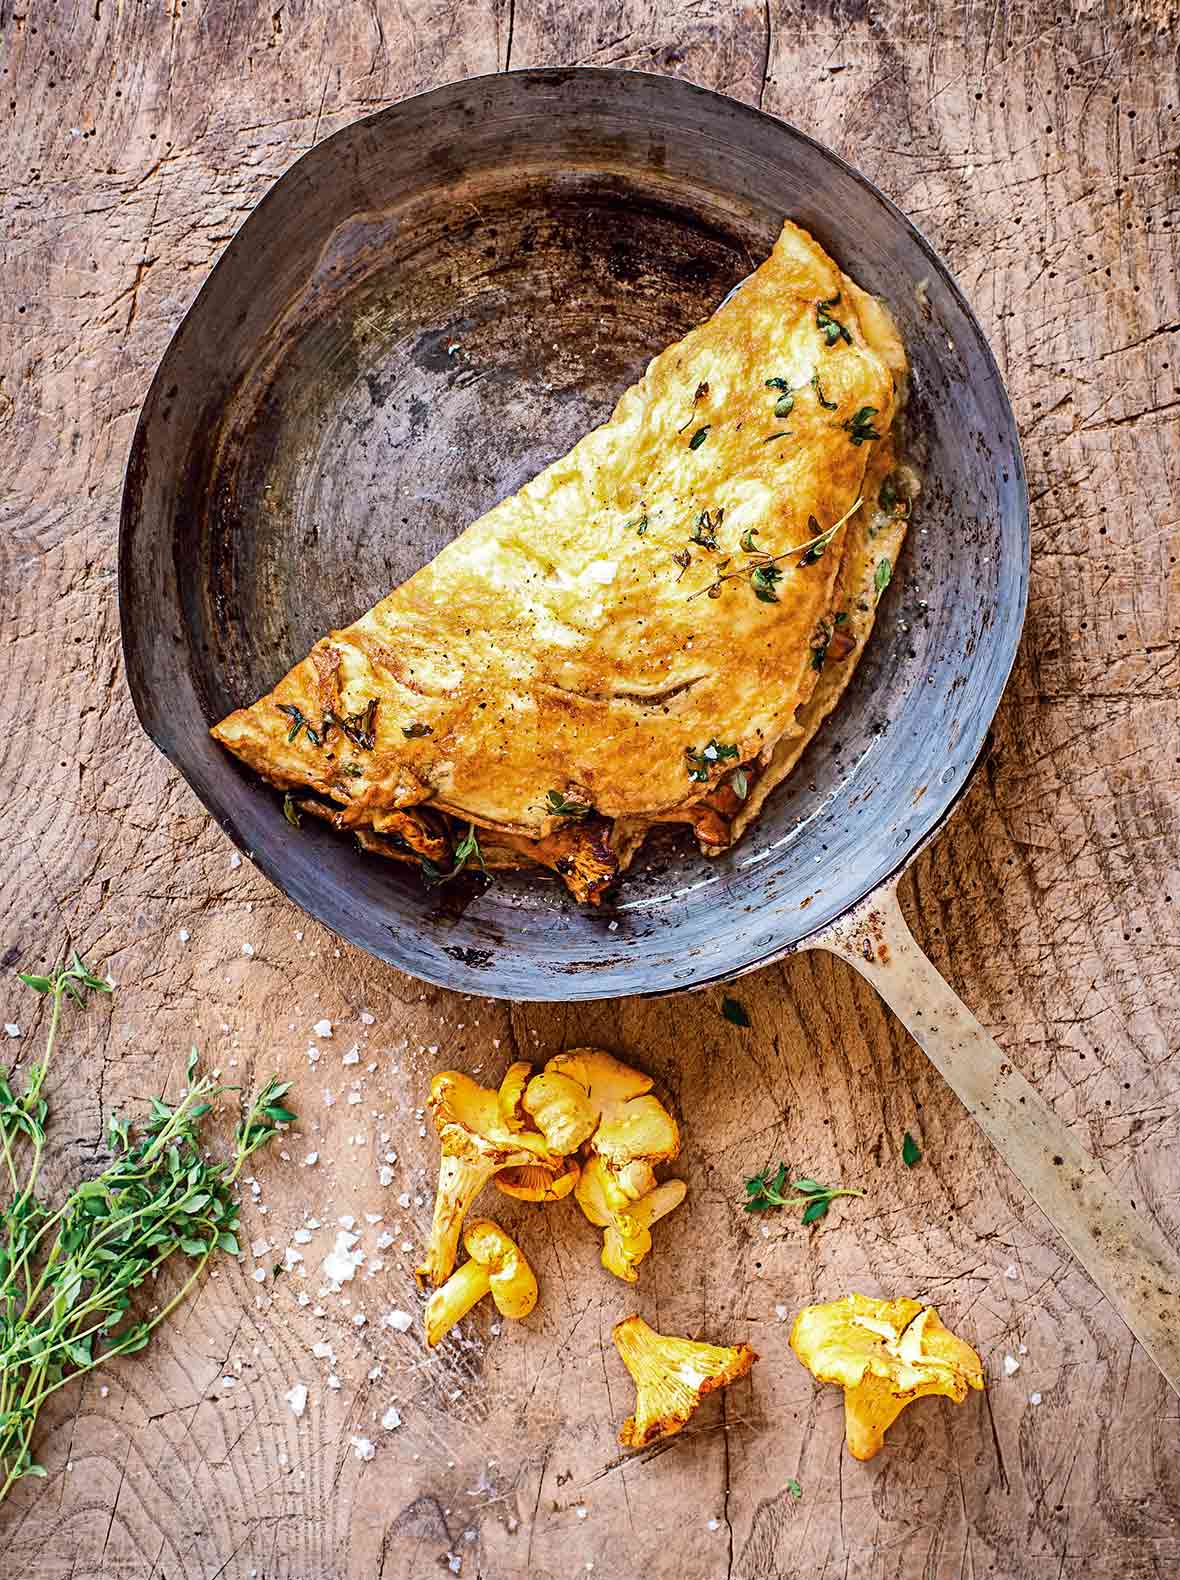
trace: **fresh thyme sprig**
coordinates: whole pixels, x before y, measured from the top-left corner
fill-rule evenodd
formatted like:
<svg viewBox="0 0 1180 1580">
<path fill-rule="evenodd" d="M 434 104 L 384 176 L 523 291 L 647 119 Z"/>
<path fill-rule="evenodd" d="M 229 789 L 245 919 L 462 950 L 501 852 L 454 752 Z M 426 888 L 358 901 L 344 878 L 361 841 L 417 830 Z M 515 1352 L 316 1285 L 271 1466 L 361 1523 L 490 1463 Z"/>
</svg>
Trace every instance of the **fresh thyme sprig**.
<svg viewBox="0 0 1180 1580">
<path fill-rule="evenodd" d="M 107 1360 L 144 1348 L 152 1333 L 187 1296 L 215 1251 L 238 1254 L 238 1206 L 232 1191 L 245 1160 L 270 1140 L 278 1125 L 296 1118 L 280 1101 L 290 1085 L 272 1078 L 247 1107 L 235 1131 L 233 1155 L 225 1162 L 210 1162 L 201 1144 L 198 1126 L 224 1088 L 208 1077 L 198 1077 L 195 1049 L 186 1064 L 187 1089 L 175 1107 L 153 1098 L 149 1117 L 134 1140 L 129 1120 L 111 1119 L 108 1140 L 113 1159 L 99 1175 L 79 1183 L 56 1210 L 36 1194 L 48 1111 L 41 1089 L 53 1055 L 66 996 L 82 1005 L 87 992 L 111 992 L 74 953 L 68 966 L 48 976 L 21 974 L 22 982 L 53 1001 L 44 1052 L 26 1074 L 23 1093 L 15 1092 L 12 1076 L 0 1077 L 0 1139 L 12 1199 L 4 1213 L 0 1266 L 0 1500 L 19 1479 L 47 1474 L 32 1458 L 31 1442 L 40 1409 L 50 1394 Z M 139 1319 L 129 1315 L 134 1292 L 177 1252 L 196 1261 L 180 1288 L 161 1309 Z"/>
<path fill-rule="evenodd" d="M 712 598 L 720 596 L 723 584 L 734 579 L 748 579 L 760 601 L 779 602 L 774 586 L 783 573 L 773 568 L 796 553 L 800 555 L 800 566 L 807 566 L 820 558 L 839 530 L 863 504 L 863 497 L 859 495 L 852 505 L 836 523 L 801 544 L 775 555 L 771 555 L 753 548 L 753 538 L 758 529 L 746 530 L 739 543 L 743 551 L 751 556 L 755 563 L 719 575 L 712 584 L 689 595 L 689 601 L 704 594 Z M 812 516 L 810 521 L 818 525 Z"/>
<path fill-rule="evenodd" d="M 784 1207 L 802 1207 L 802 1223 L 810 1224 L 825 1216 L 832 1200 L 842 1196 L 864 1196 L 864 1191 L 841 1187 L 826 1187 L 811 1178 L 801 1178 L 791 1181 L 788 1189 L 788 1171 L 785 1163 L 781 1163 L 773 1173 L 769 1167 L 745 1182 L 747 1197 L 743 1208 L 748 1212 L 761 1212 Z"/>
<path fill-rule="evenodd" d="M 467 866 L 469 862 L 475 863 L 486 876 L 487 870 L 475 831 L 475 824 L 469 822 L 467 832 L 455 848 L 455 864 L 450 870 L 443 870 L 427 857 L 419 857 L 423 879 L 430 888 L 447 882 L 458 876 Z"/>
<path fill-rule="evenodd" d="M 589 804 L 569 799 L 561 792 L 551 789 L 546 796 L 546 810 L 550 815 L 564 817 L 581 821 L 590 815 L 592 808 Z"/>
</svg>

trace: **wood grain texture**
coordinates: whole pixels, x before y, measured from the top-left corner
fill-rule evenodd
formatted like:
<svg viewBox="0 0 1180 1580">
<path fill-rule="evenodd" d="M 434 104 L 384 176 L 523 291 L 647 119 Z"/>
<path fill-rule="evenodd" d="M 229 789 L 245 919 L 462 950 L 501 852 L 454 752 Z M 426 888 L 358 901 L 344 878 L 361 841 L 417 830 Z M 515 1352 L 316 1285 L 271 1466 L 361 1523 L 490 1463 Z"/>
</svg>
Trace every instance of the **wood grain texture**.
<svg viewBox="0 0 1180 1580">
<path fill-rule="evenodd" d="M 505 1008 L 425 989 L 338 945 L 274 894 L 230 849 L 137 729 L 120 674 L 113 573 L 121 471 L 140 398 L 175 325 L 240 220 L 300 152 L 352 118 L 442 80 L 510 65 L 607 62 L 682 74 L 785 116 L 855 161 L 913 216 L 957 273 L 997 348 L 1022 427 L 1034 504 L 1033 585 L 1027 635 L 987 763 L 946 837 L 920 862 L 904 896 L 918 936 L 982 1020 L 1173 1243 L 1180 1237 L 1176 1173 L 1178 762 L 1176 505 L 1180 492 L 1180 293 L 1176 237 L 1180 96 L 1169 0 L 1114 4 L 799 3 L 437 4 L 433 0 L 0 3 L 0 523 L 0 961 L 32 968 L 70 941 L 120 982 L 113 1002 L 74 1022 L 54 1082 L 54 1180 L 85 1174 L 107 1116 L 179 1077 L 191 1040 L 230 1078 L 277 1068 L 295 1079 L 301 1135 L 260 1165 L 246 1236 L 285 1247 L 304 1217 L 384 1212 L 364 1242 L 386 1265 L 310 1315 L 327 1229 L 305 1248 L 310 1276 L 252 1281 L 253 1258 L 223 1268 L 143 1355 L 61 1394 L 40 1435 L 49 1481 L 21 1488 L 1 1512 L 7 1569 L 44 1578 L 352 1580 L 445 1574 L 450 1553 L 466 1576 L 846 1577 L 1148 1580 L 1180 1567 L 1178 1404 L 870 989 L 826 956 L 807 955 L 741 983 L 753 1030 L 727 1025 L 715 993 L 688 1000 Z M 450 1063 L 492 1079 L 512 1056 L 544 1057 L 570 1042 L 601 1041 L 651 1070 L 682 1122 L 689 1196 L 631 1293 L 597 1266 L 596 1237 L 570 1206 L 497 1213 L 526 1240 L 543 1286 L 534 1318 L 496 1333 L 480 1311 L 436 1359 L 377 1320 L 390 1307 L 418 1311 L 410 1271 L 428 1221 L 435 1148 L 416 1115 L 432 1070 Z M 790 1355 L 778 1311 L 848 1290 L 927 1295 L 988 1360 L 991 1388 L 959 1410 L 928 1400 L 905 1414 L 869 1467 L 842 1453 L 839 1395 L 815 1388 Z M 631 1395 L 608 1342 L 611 1321 L 636 1308 L 657 1326 L 720 1340 L 749 1337 L 763 1356 L 750 1379 L 707 1403 L 682 1438 L 623 1461 L 613 1443 Z M 810 1173 L 866 1187 L 815 1230 L 741 1214 L 741 1177 L 780 1155 Z M 3 1012 L 36 1041 L 36 1006 L 5 988 Z M 315 1070 L 304 1053 L 321 1015 L 337 1024 Z M 296 1379 L 312 1390 L 301 1422 L 281 1399 Z M 906 1128 L 923 1144 L 922 1165 L 900 1165 Z M 309 1346 L 331 1342 L 339 1390 Z M 393 1184 L 379 1185 L 379 1152 L 397 1150 Z M 1024 1343 L 1022 1371 L 1005 1379 L 1001 1357 Z M 386 1434 L 378 1418 L 393 1401 L 404 1425 Z M 349 1448 L 358 1433 L 378 1445 L 369 1463 Z"/>
</svg>

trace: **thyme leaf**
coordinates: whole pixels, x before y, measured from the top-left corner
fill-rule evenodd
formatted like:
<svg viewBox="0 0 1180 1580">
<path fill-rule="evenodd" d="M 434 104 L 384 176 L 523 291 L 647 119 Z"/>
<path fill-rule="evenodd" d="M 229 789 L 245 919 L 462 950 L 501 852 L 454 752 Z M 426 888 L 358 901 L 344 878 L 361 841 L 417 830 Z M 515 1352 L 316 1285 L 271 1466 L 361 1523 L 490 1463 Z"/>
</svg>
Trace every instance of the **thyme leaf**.
<svg viewBox="0 0 1180 1580">
<path fill-rule="evenodd" d="M 880 602 L 882 595 L 892 579 L 892 567 L 890 561 L 885 558 L 878 562 L 874 574 L 874 585 L 876 596 L 876 603 Z"/>
<path fill-rule="evenodd" d="M 700 428 L 694 433 L 689 442 L 689 446 L 690 450 L 696 450 L 704 443 L 711 428 L 711 423 Z"/>
<path fill-rule="evenodd" d="M 824 334 L 826 345 L 830 348 L 842 339 L 847 344 L 852 345 L 852 336 L 843 323 L 831 315 L 828 309 L 839 304 L 841 300 L 841 293 L 837 292 L 832 298 L 816 303 L 816 325 Z"/>
<path fill-rule="evenodd" d="M 550 790 L 546 797 L 546 808 L 551 815 L 580 820 L 589 816 L 592 810 L 591 805 L 567 799 L 560 791 Z"/>
<path fill-rule="evenodd" d="M 868 441 L 881 439 L 881 435 L 872 425 L 872 419 L 877 413 L 877 408 L 870 406 L 863 406 L 851 417 L 845 420 L 840 426 L 849 433 L 851 443 L 856 446 Z"/>
<path fill-rule="evenodd" d="M 700 751 L 693 747 L 686 747 L 685 752 L 688 777 L 692 782 L 709 782 L 711 769 L 723 761 L 737 759 L 739 754 L 737 746 L 720 743 L 714 737 Z"/>
</svg>

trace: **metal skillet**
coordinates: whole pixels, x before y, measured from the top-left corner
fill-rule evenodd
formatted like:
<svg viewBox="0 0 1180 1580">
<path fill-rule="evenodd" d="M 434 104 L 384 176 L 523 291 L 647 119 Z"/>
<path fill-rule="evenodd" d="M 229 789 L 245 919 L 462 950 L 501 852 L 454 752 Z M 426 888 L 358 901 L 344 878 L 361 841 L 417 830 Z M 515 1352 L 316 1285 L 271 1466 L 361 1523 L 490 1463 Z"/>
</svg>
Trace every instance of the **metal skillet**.
<svg viewBox="0 0 1180 1580">
<path fill-rule="evenodd" d="M 1180 1392 L 1180 1259 L 1119 1199 L 1094 1163 L 920 953 L 896 904 L 897 879 L 948 815 L 978 758 L 1016 652 L 1027 598 L 1029 506 L 1015 423 L 990 350 L 954 280 L 907 219 L 855 170 L 783 122 L 681 81 L 613 70 L 537 70 L 476 79 L 423 94 L 342 130 L 296 162 L 243 225 L 177 331 L 146 398 L 128 462 L 120 547 L 120 602 L 127 675 L 141 723 L 234 841 L 293 901 L 369 953 L 433 983 L 495 997 L 570 1000 L 686 990 L 757 968 L 800 948 L 827 948 L 860 970 L 893 1007 L 1172 1384 Z M 769 250 L 785 215 L 808 227 L 856 280 L 889 300 L 912 358 L 911 443 L 925 484 L 920 509 L 867 653 L 838 710 L 742 844 L 713 862 L 672 836 L 653 842 L 610 906 L 590 912 L 540 875 L 503 876 L 484 892 L 424 891 L 414 871 L 378 861 L 327 829 L 286 824 L 278 800 L 208 739 L 208 724 L 265 691 L 326 629 L 347 623 L 603 417 L 652 354 L 706 316 Z"/>
</svg>

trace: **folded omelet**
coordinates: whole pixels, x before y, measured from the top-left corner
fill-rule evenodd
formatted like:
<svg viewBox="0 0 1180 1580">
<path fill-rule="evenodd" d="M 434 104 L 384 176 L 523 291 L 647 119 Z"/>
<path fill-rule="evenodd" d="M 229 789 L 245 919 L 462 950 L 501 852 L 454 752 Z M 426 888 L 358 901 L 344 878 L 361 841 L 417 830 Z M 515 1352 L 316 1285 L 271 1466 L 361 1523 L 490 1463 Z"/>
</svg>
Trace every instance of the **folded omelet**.
<svg viewBox="0 0 1180 1580">
<path fill-rule="evenodd" d="M 420 861 L 429 877 L 445 877 L 470 859 L 498 867 L 536 862 L 559 871 L 579 899 L 596 900 L 655 822 L 690 822 L 705 850 L 722 850 L 751 819 L 838 697 L 870 631 L 876 602 L 896 560 L 913 485 L 897 480 L 891 434 L 905 379 L 905 355 L 885 308 L 850 281 L 807 233 L 788 222 L 771 255 L 706 322 L 657 356 L 604 424 L 464 531 L 432 561 L 353 624 L 326 637 L 264 697 L 215 725 L 212 735 L 279 789 L 316 794 L 295 804 L 356 832 L 367 849 Z"/>
</svg>

